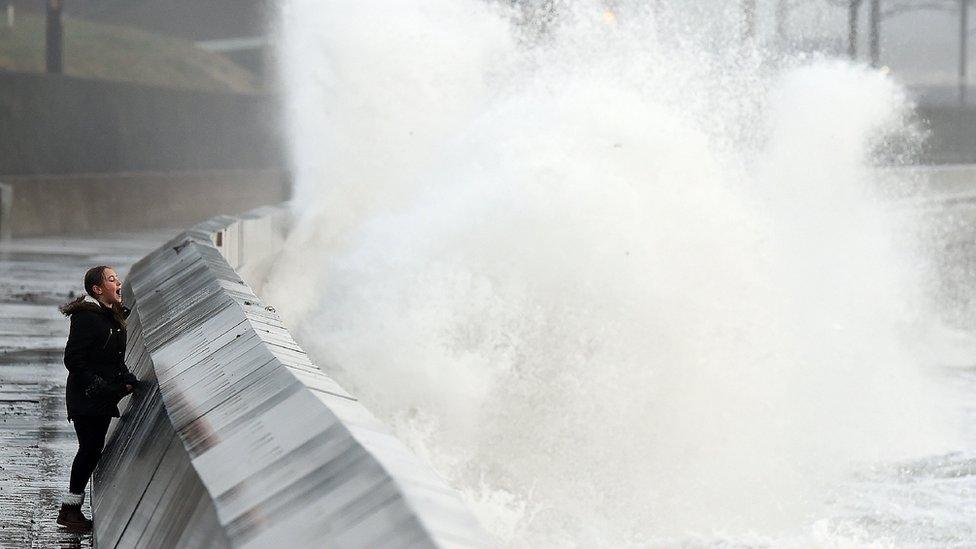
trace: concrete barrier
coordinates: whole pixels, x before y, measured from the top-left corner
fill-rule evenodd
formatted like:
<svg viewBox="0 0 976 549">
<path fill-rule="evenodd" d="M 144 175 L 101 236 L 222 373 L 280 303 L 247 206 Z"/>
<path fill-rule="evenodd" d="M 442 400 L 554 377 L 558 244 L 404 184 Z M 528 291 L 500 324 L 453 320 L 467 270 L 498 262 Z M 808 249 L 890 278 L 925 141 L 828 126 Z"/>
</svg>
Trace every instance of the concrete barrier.
<svg viewBox="0 0 976 549">
<path fill-rule="evenodd" d="M 215 215 L 244 211 L 263 204 L 276 203 L 287 199 L 290 193 L 290 183 L 287 172 L 279 170 L 208 170 L 185 172 L 152 172 L 29 176 L 7 176 L 2 180 L 14 191 L 10 219 L 10 230 L 14 236 L 30 236 L 109 231 L 185 227 L 201 222 Z"/>
<path fill-rule="evenodd" d="M 273 255 L 276 233 L 288 219 L 284 208 L 270 208 L 239 217 L 219 216 L 184 232 L 137 263 L 130 271 L 123 295 L 133 309 L 128 328 L 127 364 L 144 382 L 112 431 L 94 480 L 92 500 L 95 519 L 95 542 L 100 547 L 460 547 L 486 545 L 488 539 L 457 494 L 402 444 L 351 395 L 310 362 L 276 314 L 259 299 L 233 266 L 257 265 Z"/>
<path fill-rule="evenodd" d="M 0 175 L 103 173 L 247 168 L 252 169 L 282 168 L 285 163 L 279 97 L 266 95 L 217 93 L 177 89 L 63 75 L 0 71 Z"/>
<path fill-rule="evenodd" d="M 955 164 L 976 162 L 976 108 L 972 105 L 961 105 L 957 102 L 938 102 L 936 103 L 924 103 L 918 107 L 917 114 L 923 126 L 929 133 L 919 157 L 919 161 L 929 164 Z"/>
<path fill-rule="evenodd" d="M 283 205 L 257 208 L 240 216 L 237 220 L 226 226 L 214 227 L 213 244 L 229 264 L 233 268 L 247 281 L 257 295 L 261 294 L 260 286 L 274 259 L 277 251 L 283 244 L 292 221 L 290 209 Z"/>
<path fill-rule="evenodd" d="M 976 164 L 950 164 L 948 165 L 928 165 L 878 169 L 878 179 L 884 193 L 888 197 L 903 201 L 907 209 L 914 212 L 922 212 L 928 210 L 935 212 L 942 211 L 948 205 L 971 207 L 976 205 Z"/>
</svg>

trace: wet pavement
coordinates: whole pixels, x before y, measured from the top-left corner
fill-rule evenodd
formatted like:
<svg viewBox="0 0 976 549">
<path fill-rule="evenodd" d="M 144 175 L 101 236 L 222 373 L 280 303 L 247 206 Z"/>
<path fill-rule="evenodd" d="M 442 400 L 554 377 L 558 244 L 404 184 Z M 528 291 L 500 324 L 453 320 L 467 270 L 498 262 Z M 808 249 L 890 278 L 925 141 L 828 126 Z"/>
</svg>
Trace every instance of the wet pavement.
<svg viewBox="0 0 976 549">
<path fill-rule="evenodd" d="M 67 373 L 62 362 L 63 347 L 67 336 L 68 322 L 57 310 L 57 306 L 82 292 L 82 280 L 85 270 L 99 264 L 114 266 L 124 277 L 131 265 L 177 231 L 161 231 L 149 233 L 104 234 L 85 237 L 15 239 L 0 243 L 0 548 L 92 547 L 91 536 L 63 532 L 55 523 L 61 496 L 67 487 L 70 464 L 77 446 L 72 424 L 66 421 L 64 390 Z M 91 515 L 89 486 L 83 510 L 87 517 Z"/>
</svg>

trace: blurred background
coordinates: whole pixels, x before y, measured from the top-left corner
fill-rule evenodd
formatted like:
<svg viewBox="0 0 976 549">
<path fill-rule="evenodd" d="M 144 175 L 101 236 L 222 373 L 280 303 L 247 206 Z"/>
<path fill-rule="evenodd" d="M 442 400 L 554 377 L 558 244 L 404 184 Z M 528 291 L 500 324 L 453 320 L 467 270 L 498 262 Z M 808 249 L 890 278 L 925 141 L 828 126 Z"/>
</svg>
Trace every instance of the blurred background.
<svg viewBox="0 0 976 549">
<path fill-rule="evenodd" d="M 0 7 L 0 173 L 9 185 L 18 185 L 24 176 L 165 172 L 170 173 L 206 170 L 245 170 L 249 173 L 209 174 L 218 178 L 256 178 L 261 187 L 274 186 L 279 194 L 285 193 L 284 157 L 274 58 L 274 0 L 4 0 Z M 772 2 L 741 1 L 744 39 L 753 39 L 785 52 L 850 57 L 889 71 L 913 92 L 921 116 L 932 132 L 920 160 L 923 164 L 972 162 L 976 153 L 974 100 L 968 92 L 974 62 L 969 39 L 974 30 L 968 0 L 779 0 Z M 511 0 L 513 4 L 532 11 L 558 10 L 560 2 Z"/>
<path fill-rule="evenodd" d="M 270 66 L 269 25 L 271 4 L 263 1 L 210 1 L 19 0 L 2 3 L 0 19 L 0 183 L 5 184 L 6 231 L 20 236 L 124 228 L 175 226 L 195 222 L 218 213 L 240 212 L 256 205 L 280 201 L 287 196 L 280 125 Z M 110 211 L 102 211 L 85 198 L 86 192 L 107 193 L 115 198 Z M 208 197 L 189 196 L 191 190 Z"/>
</svg>

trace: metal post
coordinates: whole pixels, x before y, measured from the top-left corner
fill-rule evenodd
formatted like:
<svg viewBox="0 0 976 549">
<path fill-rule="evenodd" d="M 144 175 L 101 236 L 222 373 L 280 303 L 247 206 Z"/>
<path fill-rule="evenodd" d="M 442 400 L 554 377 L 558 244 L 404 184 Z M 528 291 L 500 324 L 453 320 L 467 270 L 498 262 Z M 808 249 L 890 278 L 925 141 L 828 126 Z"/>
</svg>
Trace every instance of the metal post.
<svg viewBox="0 0 976 549">
<path fill-rule="evenodd" d="M 46 70 L 50 73 L 63 73 L 63 35 L 62 12 L 63 3 L 62 0 L 47 0 L 46 37 Z"/>
<path fill-rule="evenodd" d="M 968 36 L 969 26 L 968 22 L 969 8 L 969 0 L 960 0 L 959 55 L 959 97 L 962 104 L 966 103 L 967 88 L 968 84 L 967 80 L 968 66 Z"/>
<path fill-rule="evenodd" d="M 857 45 L 858 37 L 859 15 L 861 6 L 863 0 L 850 0 L 848 18 L 849 16 L 849 38 L 848 51 L 849 57 L 853 60 L 857 58 Z"/>
<path fill-rule="evenodd" d="M 756 0 L 742 0 L 743 20 L 744 27 L 743 36 L 743 42 L 749 42 L 754 39 L 756 30 Z"/>
<path fill-rule="evenodd" d="M 776 6 L 776 10 L 775 14 L 776 20 L 776 37 L 778 45 L 781 49 L 786 47 L 787 43 L 787 33 L 786 29 L 789 11 L 788 0 L 779 0 Z"/>
<path fill-rule="evenodd" d="M 880 66 L 880 22 L 881 18 L 880 5 L 880 0 L 870 0 L 870 23 L 869 34 L 870 56 L 871 66 L 876 67 Z"/>
<path fill-rule="evenodd" d="M 11 238 L 13 227 L 11 216 L 13 211 L 12 204 L 13 193 L 14 191 L 13 186 L 9 184 L 0 183 L 0 242 L 7 241 Z M 4 250 L 0 245 L 0 253 Z"/>
</svg>

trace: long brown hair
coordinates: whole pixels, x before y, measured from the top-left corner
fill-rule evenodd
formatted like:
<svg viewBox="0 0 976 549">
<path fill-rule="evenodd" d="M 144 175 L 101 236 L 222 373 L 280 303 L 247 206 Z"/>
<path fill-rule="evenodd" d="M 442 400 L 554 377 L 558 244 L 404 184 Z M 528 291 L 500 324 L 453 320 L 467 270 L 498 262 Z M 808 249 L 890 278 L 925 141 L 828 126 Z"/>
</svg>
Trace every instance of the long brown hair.
<svg viewBox="0 0 976 549">
<path fill-rule="evenodd" d="M 84 278 L 84 285 L 86 293 L 97 300 L 97 295 L 93 293 L 92 287 L 100 285 L 104 282 L 104 274 L 105 270 L 110 268 L 110 267 L 103 265 L 91 268 L 87 271 Z"/>
<path fill-rule="evenodd" d="M 102 265 L 91 268 L 86 273 L 84 278 L 85 290 L 87 294 L 97 301 L 99 300 L 92 290 L 93 286 L 101 285 L 104 281 L 104 272 L 111 267 Z M 81 308 L 88 306 L 93 307 L 97 310 L 102 306 L 83 302 L 86 296 L 82 295 L 58 307 L 59 311 L 66 316 L 70 315 Z M 124 308 L 120 304 L 115 303 L 112 308 L 113 317 L 124 331 L 126 327 L 126 313 Z"/>
</svg>

